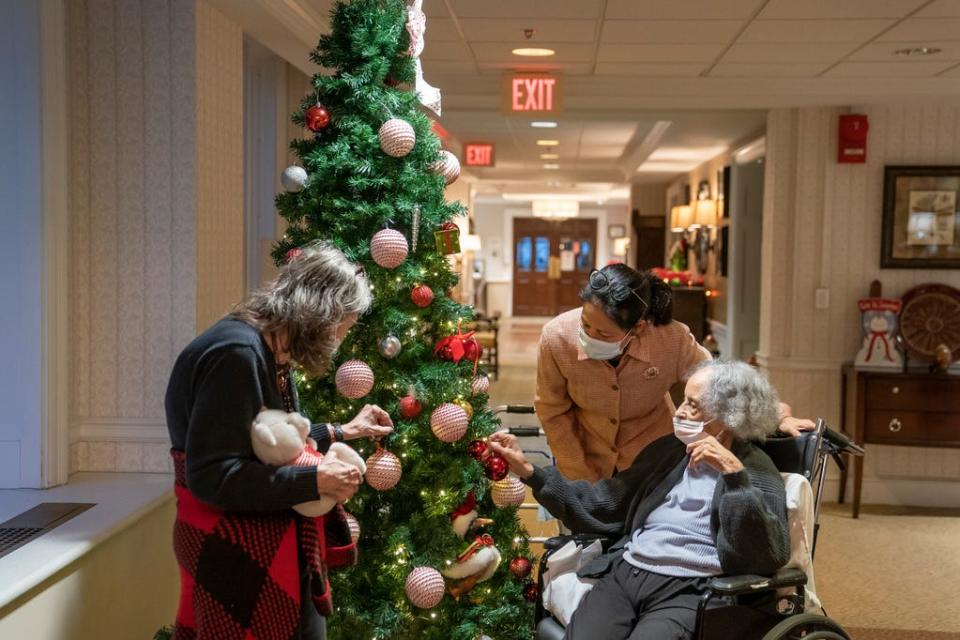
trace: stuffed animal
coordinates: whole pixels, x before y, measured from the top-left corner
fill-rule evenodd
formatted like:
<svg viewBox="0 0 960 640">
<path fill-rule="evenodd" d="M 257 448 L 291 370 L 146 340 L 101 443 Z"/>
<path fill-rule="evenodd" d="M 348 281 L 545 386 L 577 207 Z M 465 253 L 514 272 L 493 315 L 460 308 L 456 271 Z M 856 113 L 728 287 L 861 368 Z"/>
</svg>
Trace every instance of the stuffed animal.
<svg viewBox="0 0 960 640">
<path fill-rule="evenodd" d="M 252 426 L 252 442 L 255 455 L 262 463 L 277 466 L 306 466 L 315 467 L 324 459 L 335 459 L 357 467 L 362 475 L 366 473 L 366 467 L 364 461 L 352 448 L 342 443 L 333 443 L 326 454 L 320 454 L 316 449 L 316 443 L 308 437 L 311 425 L 308 419 L 298 413 L 289 413 L 279 410 L 263 409 L 256 417 Z M 317 517 L 325 514 L 333 508 L 337 501 L 333 497 L 321 495 L 319 500 L 298 504 L 293 507 L 299 514 L 310 517 Z"/>
</svg>

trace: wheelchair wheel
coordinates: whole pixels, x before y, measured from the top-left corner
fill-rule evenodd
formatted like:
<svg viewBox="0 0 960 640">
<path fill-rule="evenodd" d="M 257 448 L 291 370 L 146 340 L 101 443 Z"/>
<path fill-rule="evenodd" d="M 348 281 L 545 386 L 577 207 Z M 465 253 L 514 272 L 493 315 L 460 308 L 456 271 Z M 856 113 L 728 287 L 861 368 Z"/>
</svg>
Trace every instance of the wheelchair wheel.
<svg viewBox="0 0 960 640">
<path fill-rule="evenodd" d="M 779 623 L 764 636 L 762 640 L 849 640 L 848 634 L 835 622 L 829 618 L 814 614 L 798 614 L 785 619 Z"/>
</svg>

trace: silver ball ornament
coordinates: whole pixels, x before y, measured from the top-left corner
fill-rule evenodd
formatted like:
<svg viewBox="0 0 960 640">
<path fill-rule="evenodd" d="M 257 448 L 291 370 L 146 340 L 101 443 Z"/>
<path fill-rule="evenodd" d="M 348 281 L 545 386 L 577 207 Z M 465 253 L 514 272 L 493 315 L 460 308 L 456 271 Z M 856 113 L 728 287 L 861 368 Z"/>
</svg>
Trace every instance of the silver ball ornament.
<svg viewBox="0 0 960 640">
<path fill-rule="evenodd" d="M 303 167 L 293 165 L 285 168 L 281 176 L 281 183 L 284 189 L 289 192 L 300 192 L 305 186 L 308 179 L 308 175 L 306 171 Z"/>
<path fill-rule="evenodd" d="M 381 340 L 379 344 L 379 352 L 384 358 L 391 359 L 396 358 L 400 353 L 402 349 L 401 341 L 396 337 L 392 335 L 388 335 Z"/>
</svg>

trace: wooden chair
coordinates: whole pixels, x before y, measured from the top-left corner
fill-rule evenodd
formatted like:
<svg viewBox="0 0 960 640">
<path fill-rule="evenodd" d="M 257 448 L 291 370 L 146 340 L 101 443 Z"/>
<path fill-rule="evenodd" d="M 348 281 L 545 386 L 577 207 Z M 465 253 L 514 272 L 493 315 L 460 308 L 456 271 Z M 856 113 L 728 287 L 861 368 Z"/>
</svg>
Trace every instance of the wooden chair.
<svg viewBox="0 0 960 640">
<path fill-rule="evenodd" d="M 475 331 L 475 337 L 483 349 L 483 354 L 480 361 L 495 381 L 498 377 L 498 341 L 500 312 L 498 312 L 490 316 L 478 313 L 475 321 L 470 325 L 469 329 Z"/>
</svg>

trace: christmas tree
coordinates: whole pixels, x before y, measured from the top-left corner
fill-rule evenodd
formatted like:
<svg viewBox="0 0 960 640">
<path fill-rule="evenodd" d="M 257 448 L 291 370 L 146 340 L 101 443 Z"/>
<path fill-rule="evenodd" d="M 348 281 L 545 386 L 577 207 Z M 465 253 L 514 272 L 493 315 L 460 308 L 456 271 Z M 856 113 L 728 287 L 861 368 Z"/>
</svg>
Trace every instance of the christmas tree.
<svg viewBox="0 0 960 640">
<path fill-rule="evenodd" d="M 439 112 L 439 93 L 423 81 L 419 63 L 425 21 L 417 0 L 357 0 L 337 3 L 332 11 L 332 32 L 322 38 L 311 59 L 333 73 L 317 75 L 294 120 L 313 134 L 291 143 L 300 163 L 285 170 L 277 207 L 290 226 L 273 253 L 278 263 L 296 259 L 299 247 L 318 238 L 334 243 L 366 270 L 375 303 L 343 343 L 329 375 L 322 379 L 297 378 L 302 410 L 316 420 L 347 421 L 366 403 L 381 405 L 395 419 L 395 433 L 380 443 L 357 441 L 351 443 L 368 461 L 367 483 L 346 506 L 358 522 L 360 565 L 333 574 L 335 613 L 327 625 L 332 638 L 437 638 L 459 640 L 531 638 L 535 587 L 530 581 L 528 539 L 516 516 L 523 489 L 500 458 L 482 460 L 483 439 L 500 426 L 486 407 L 489 379 L 477 367 L 481 348 L 464 328 L 474 313 L 445 294 L 458 283 L 447 256 L 459 251 L 456 226 L 450 220 L 464 213 L 462 205 L 444 201 L 444 188 L 460 174 L 456 157 L 443 149 L 421 102 Z"/>
</svg>

